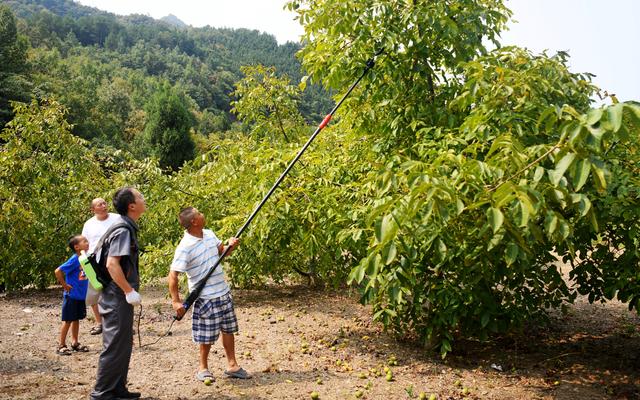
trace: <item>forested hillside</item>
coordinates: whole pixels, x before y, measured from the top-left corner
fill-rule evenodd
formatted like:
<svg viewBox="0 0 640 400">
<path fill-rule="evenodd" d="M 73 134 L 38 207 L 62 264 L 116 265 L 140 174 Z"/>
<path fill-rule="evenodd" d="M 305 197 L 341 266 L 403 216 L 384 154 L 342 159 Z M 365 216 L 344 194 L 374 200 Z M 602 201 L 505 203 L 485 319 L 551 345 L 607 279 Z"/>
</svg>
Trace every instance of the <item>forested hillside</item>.
<svg viewBox="0 0 640 400">
<path fill-rule="evenodd" d="M 180 27 L 142 15 L 118 16 L 66 0 L 33 1 L 14 0 L 5 2 L 16 17 L 14 22 L 8 10 L 3 10 L 1 26 L 9 27 L 15 24 L 16 34 L 3 37 L 3 46 L 17 45 L 20 51 L 13 53 L 14 71 L 8 62 L 1 67 L 14 75 L 10 93 L 2 94 L 2 124 L 11 117 L 7 100 L 54 97 L 69 111 L 68 121 L 73 124 L 73 133 L 94 143 L 132 150 L 140 157 L 153 154 L 153 149 L 146 148 L 141 137 L 148 119 L 148 112 L 152 99 L 164 91 L 173 93 L 189 112 L 191 120 L 189 126 L 195 133 L 206 137 L 212 133 L 220 134 L 230 129 L 236 118 L 230 112 L 234 83 L 242 78 L 240 66 L 258 64 L 274 67 L 278 76 L 286 76 L 294 85 L 301 81 L 302 71 L 295 54 L 301 47 L 296 43 L 277 44 L 274 36 L 254 30 Z M 308 86 L 303 95 L 301 112 L 309 120 L 317 120 L 330 104 L 325 93 L 316 86 Z"/>
</svg>

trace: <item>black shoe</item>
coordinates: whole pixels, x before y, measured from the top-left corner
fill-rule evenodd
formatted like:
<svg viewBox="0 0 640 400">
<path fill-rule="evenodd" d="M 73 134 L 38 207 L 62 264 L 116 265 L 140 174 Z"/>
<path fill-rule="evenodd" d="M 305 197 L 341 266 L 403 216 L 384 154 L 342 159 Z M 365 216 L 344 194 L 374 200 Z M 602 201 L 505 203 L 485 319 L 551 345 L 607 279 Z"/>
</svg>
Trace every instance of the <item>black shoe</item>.
<svg viewBox="0 0 640 400">
<path fill-rule="evenodd" d="M 136 399 L 141 397 L 141 393 L 139 392 L 131 392 L 127 391 L 127 392 L 120 393 L 116 395 L 116 398 L 119 399 Z"/>
</svg>

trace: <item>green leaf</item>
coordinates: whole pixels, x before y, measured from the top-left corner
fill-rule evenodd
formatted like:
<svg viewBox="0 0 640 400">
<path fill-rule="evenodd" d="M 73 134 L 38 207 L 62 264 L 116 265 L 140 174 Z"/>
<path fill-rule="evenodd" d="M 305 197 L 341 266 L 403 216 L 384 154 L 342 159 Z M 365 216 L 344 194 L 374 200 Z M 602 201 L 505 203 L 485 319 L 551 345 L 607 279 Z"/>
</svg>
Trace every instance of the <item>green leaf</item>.
<svg viewBox="0 0 640 400">
<path fill-rule="evenodd" d="M 507 265 L 510 265 L 514 263 L 517 258 L 519 252 L 519 248 L 517 244 L 511 242 L 507 244 L 505 251 L 505 260 Z"/>
<path fill-rule="evenodd" d="M 591 208 L 591 202 L 587 196 L 583 194 L 572 194 L 571 197 L 573 204 L 577 204 L 579 212 L 580 212 L 580 216 L 583 217 L 588 213 Z"/>
<path fill-rule="evenodd" d="M 357 266 L 352 269 L 348 277 L 347 284 L 351 284 L 354 282 L 361 283 L 363 279 L 365 274 L 365 270 L 368 266 L 370 262 L 371 256 L 369 256 L 361 261 Z"/>
<path fill-rule="evenodd" d="M 387 265 L 391 264 L 396 258 L 397 254 L 397 251 L 395 243 L 391 242 L 390 242 L 389 246 L 387 246 L 383 252 L 384 260 L 384 264 Z"/>
<path fill-rule="evenodd" d="M 456 207 L 457 215 L 461 215 L 465 208 L 464 204 L 460 198 L 457 198 L 456 201 Z"/>
<path fill-rule="evenodd" d="M 610 124 L 611 122 L 613 133 L 618 132 L 622 124 L 623 114 L 623 109 L 624 103 L 619 103 L 614 105 L 607 108 L 607 113 Z"/>
<path fill-rule="evenodd" d="M 533 182 L 539 182 L 543 176 L 544 174 L 545 169 L 543 167 L 539 166 L 537 167 L 536 167 L 533 180 L 535 181 Z"/>
<path fill-rule="evenodd" d="M 382 222 L 380 228 L 380 237 L 379 242 L 383 244 L 387 242 L 395 237 L 398 230 L 398 226 L 392 214 L 388 214 L 383 217 Z"/>
<path fill-rule="evenodd" d="M 564 175 L 566 171 L 572 163 L 576 156 L 576 153 L 567 153 L 557 162 L 556 167 L 553 171 L 551 171 L 549 175 L 551 183 L 556 187 Z"/>
<path fill-rule="evenodd" d="M 301 92 L 305 90 L 307 85 L 307 80 L 310 78 L 308 77 L 310 76 L 306 75 L 302 77 L 300 82 L 298 86 L 298 87 Z"/>
<path fill-rule="evenodd" d="M 586 125 L 593 125 L 600 121 L 600 118 L 601 120 L 603 114 L 603 110 L 601 109 L 591 109 L 587 114 L 585 121 Z"/>
<path fill-rule="evenodd" d="M 446 339 L 443 339 L 441 343 L 440 349 L 441 355 L 443 359 L 445 358 L 447 353 L 451 352 L 451 346 L 450 342 Z"/>
<path fill-rule="evenodd" d="M 571 230 L 569 226 L 566 221 L 564 219 L 560 220 L 559 219 L 558 228 L 558 232 L 563 240 L 567 239 L 567 238 L 571 232 Z"/>
<path fill-rule="evenodd" d="M 514 186 L 511 182 L 507 181 L 502 184 L 494 193 L 492 197 L 494 204 L 498 207 L 504 206 L 512 201 L 515 197 Z"/>
<path fill-rule="evenodd" d="M 548 212 L 544 222 L 544 227 L 547 232 L 549 235 L 553 234 L 556 230 L 558 222 L 558 218 L 555 213 L 551 212 Z"/>
<path fill-rule="evenodd" d="M 573 176 L 573 185 L 576 191 L 579 191 L 587 181 L 589 175 L 591 164 L 589 160 L 585 158 L 580 160 L 575 163 L 575 168 Z"/>
<path fill-rule="evenodd" d="M 487 210 L 487 218 L 490 225 L 492 229 L 494 234 L 499 230 L 502 225 L 504 220 L 504 216 L 502 212 L 497 208 L 492 207 Z"/>
<path fill-rule="evenodd" d="M 591 163 L 591 170 L 592 170 L 597 189 L 600 191 L 606 190 L 607 184 L 605 176 L 605 170 L 601 166 L 604 164 L 601 162 L 597 162 Z"/>
<path fill-rule="evenodd" d="M 518 225 L 519 227 L 523 227 L 527 226 L 529 220 L 530 214 L 531 204 L 527 205 L 521 198 L 517 205 L 518 207 L 517 219 Z"/>
</svg>

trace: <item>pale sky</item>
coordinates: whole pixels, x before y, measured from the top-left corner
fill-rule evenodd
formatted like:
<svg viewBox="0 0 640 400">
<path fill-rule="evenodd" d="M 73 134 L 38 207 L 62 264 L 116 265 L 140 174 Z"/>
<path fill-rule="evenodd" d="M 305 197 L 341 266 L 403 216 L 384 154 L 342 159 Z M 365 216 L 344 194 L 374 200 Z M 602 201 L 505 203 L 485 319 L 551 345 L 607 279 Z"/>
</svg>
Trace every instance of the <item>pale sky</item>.
<svg viewBox="0 0 640 400">
<path fill-rule="evenodd" d="M 510 24 L 510 31 L 503 33 L 501 42 L 505 45 L 512 44 L 528 48 L 537 54 L 547 48 L 549 55 L 563 49 L 570 54 L 570 67 L 573 72 L 590 72 L 596 75 L 593 82 L 603 89 L 616 94 L 620 100 L 640 100 L 640 23 L 636 23 L 640 15 L 640 0 L 507 0 L 506 4 L 514 12 L 513 19 L 519 22 Z M 275 35 L 279 43 L 297 41 L 303 30 L 297 22 L 293 20 L 294 15 L 283 9 L 286 0 L 75 0 L 82 4 L 122 15 L 134 13 L 148 15 L 158 19 L 169 14 L 173 14 L 189 25 L 197 27 L 205 26 L 255 29 Z"/>
</svg>

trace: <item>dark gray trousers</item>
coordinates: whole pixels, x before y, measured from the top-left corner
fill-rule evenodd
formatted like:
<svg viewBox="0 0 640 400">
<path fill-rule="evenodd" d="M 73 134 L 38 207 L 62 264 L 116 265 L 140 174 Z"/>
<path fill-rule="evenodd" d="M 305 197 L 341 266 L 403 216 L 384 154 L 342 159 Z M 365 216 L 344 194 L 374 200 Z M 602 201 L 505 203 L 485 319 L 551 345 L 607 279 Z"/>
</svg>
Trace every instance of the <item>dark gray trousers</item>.
<svg viewBox="0 0 640 400">
<path fill-rule="evenodd" d="M 99 357 L 96 382 L 95 388 L 90 397 L 93 400 L 105 400 L 112 399 L 127 391 L 126 385 L 130 359 L 132 354 L 133 328 L 133 319 L 134 311 L 133 306 L 127 303 L 124 293 L 112 282 L 103 289 L 101 300 L 99 304 L 99 310 L 103 320 L 102 324 L 103 330 L 103 350 Z"/>
</svg>

